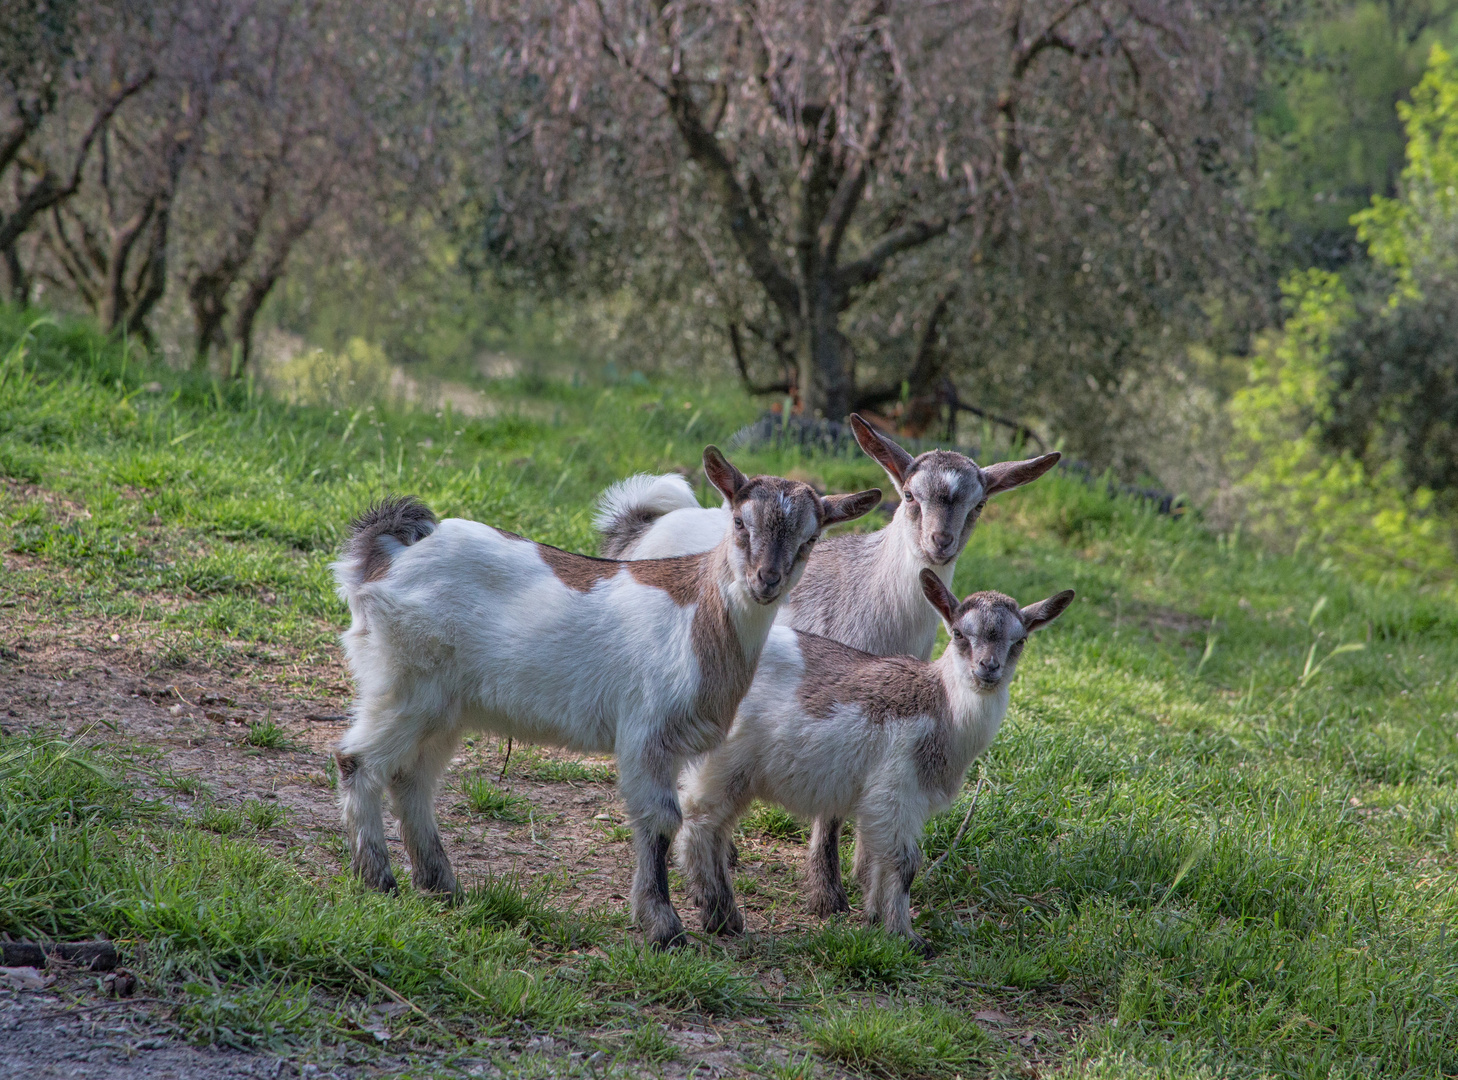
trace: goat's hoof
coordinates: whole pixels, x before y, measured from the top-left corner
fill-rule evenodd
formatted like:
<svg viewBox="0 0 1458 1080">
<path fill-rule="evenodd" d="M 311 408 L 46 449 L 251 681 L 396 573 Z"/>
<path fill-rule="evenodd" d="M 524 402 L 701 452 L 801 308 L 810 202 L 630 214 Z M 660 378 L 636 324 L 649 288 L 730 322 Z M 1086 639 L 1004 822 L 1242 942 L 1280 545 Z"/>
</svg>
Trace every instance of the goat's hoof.
<svg viewBox="0 0 1458 1080">
<path fill-rule="evenodd" d="M 462 895 L 462 891 L 453 873 L 448 872 L 444 874 L 430 874 L 412 875 L 412 885 L 417 892 L 447 901 L 457 899 Z"/>
<path fill-rule="evenodd" d="M 843 893 L 830 895 L 820 894 L 812 895 L 809 899 L 807 906 L 810 914 L 822 919 L 826 919 L 838 914 L 849 913 L 851 909 L 847 898 Z"/>
<path fill-rule="evenodd" d="M 645 921 L 643 928 L 648 944 L 655 949 L 663 949 L 679 947 L 686 943 L 686 938 L 681 921 L 675 912 L 670 909 L 664 914 Z"/>
<path fill-rule="evenodd" d="M 914 951 L 920 955 L 924 960 L 930 960 L 936 956 L 937 950 L 923 938 L 912 932 L 908 937 L 908 943 Z"/>
<path fill-rule="evenodd" d="M 727 862 L 731 870 L 737 868 L 740 862 L 740 856 L 738 846 L 732 840 L 729 845 Z"/>
<path fill-rule="evenodd" d="M 387 864 L 383 868 L 354 866 L 351 870 L 364 886 L 373 890 L 385 893 L 393 893 L 398 891 L 398 886 L 395 878 Z"/>
<path fill-rule="evenodd" d="M 680 948 L 687 944 L 687 935 L 680 929 L 677 933 L 660 937 L 656 936 L 650 936 L 647 944 L 655 951 L 665 951 Z"/>
<path fill-rule="evenodd" d="M 723 936 L 737 937 L 744 933 L 744 919 L 741 911 L 736 904 L 726 909 L 705 909 L 702 914 L 703 927 L 705 931 Z"/>
</svg>

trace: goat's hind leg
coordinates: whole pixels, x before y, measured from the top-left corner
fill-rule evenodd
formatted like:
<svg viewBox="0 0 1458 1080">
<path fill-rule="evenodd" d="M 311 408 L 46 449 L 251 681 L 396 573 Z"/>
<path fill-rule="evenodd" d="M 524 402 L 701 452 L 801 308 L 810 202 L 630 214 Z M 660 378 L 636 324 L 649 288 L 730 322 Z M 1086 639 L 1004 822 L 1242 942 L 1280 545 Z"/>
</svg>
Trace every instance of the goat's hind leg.
<svg viewBox="0 0 1458 1080">
<path fill-rule="evenodd" d="M 451 895 L 459 891 L 457 880 L 441 842 L 434 805 L 440 779 L 456 747 L 457 739 L 455 731 L 438 731 L 422 741 L 414 758 L 397 767 L 390 779 L 390 788 L 396 814 L 400 821 L 402 840 L 411 861 L 412 883 L 418 892 Z"/>
<path fill-rule="evenodd" d="M 344 742 L 335 754 L 341 814 L 351 853 L 351 871 L 368 887 L 388 892 L 396 890 L 396 882 L 391 870 L 383 823 L 383 798 L 385 779 L 382 771 L 362 752 L 348 748 L 350 741 L 347 734 Z"/>
<path fill-rule="evenodd" d="M 807 854 L 806 871 L 808 892 L 807 906 L 810 913 L 822 918 L 849 911 L 850 907 L 842 879 L 839 847 L 842 819 L 835 817 L 817 817 L 814 821 Z"/>
</svg>

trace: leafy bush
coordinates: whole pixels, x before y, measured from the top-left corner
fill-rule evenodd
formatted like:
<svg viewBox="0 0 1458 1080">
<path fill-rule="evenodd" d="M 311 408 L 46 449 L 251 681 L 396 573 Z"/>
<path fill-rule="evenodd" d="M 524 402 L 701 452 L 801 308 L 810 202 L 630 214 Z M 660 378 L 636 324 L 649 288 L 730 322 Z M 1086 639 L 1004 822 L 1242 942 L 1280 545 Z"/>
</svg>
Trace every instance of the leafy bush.
<svg viewBox="0 0 1458 1080">
<path fill-rule="evenodd" d="M 1324 433 L 1333 416 L 1334 382 L 1330 359 L 1332 339 L 1352 316 L 1353 300 L 1339 277 L 1313 269 L 1285 282 L 1289 315 L 1281 333 L 1262 338 L 1252 361 L 1249 384 L 1234 395 L 1229 408 L 1236 435 L 1235 463 L 1245 469 L 1237 487 L 1249 521 L 1266 539 L 1318 554 L 1332 554 L 1370 576 L 1390 576 L 1395 572 L 1451 574 L 1456 565 L 1446 523 L 1432 512 L 1432 493 L 1422 489 L 1408 495 L 1396 461 L 1385 462 L 1375 474 L 1348 451 L 1332 452 Z"/>
<path fill-rule="evenodd" d="M 1458 265 L 1458 68 L 1442 48 L 1434 45 L 1426 74 L 1408 102 L 1397 105 L 1409 139 L 1399 198 L 1374 197 L 1372 206 L 1352 218 L 1376 265 L 1391 275 L 1392 293 L 1378 287 L 1354 300 L 1344 280 L 1331 273 L 1315 269 L 1291 276 L 1284 284 L 1288 317 L 1281 331 L 1261 339 L 1250 368 L 1249 384 L 1234 394 L 1229 408 L 1237 443 L 1234 461 L 1245 470 L 1237 486 L 1251 520 L 1264 535 L 1336 555 L 1371 576 L 1452 576 L 1458 564 L 1454 551 L 1455 522 L 1437 512 L 1458 505 L 1458 472 L 1451 463 L 1458 439 L 1452 414 L 1457 398 L 1449 317 Z"/>
</svg>

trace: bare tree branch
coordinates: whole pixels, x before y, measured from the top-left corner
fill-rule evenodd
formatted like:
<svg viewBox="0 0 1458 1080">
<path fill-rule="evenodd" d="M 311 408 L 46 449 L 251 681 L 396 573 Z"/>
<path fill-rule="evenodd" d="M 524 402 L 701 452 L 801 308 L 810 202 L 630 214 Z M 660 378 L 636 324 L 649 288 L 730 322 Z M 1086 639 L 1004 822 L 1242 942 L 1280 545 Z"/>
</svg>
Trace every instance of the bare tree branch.
<svg viewBox="0 0 1458 1080">
<path fill-rule="evenodd" d="M 58 183 L 53 173 L 44 168 L 36 182 L 20 196 L 17 207 L 8 215 L 0 219 L 0 251 L 7 251 L 31 225 L 38 216 L 58 203 L 74 195 L 80 185 L 84 167 L 92 145 L 123 103 L 151 82 L 156 74 L 149 69 L 112 92 L 97 109 L 77 148 L 72 166 L 66 179 Z M 5 160 L 0 155 L 0 170 Z"/>
<path fill-rule="evenodd" d="M 755 395 L 775 393 L 789 393 L 792 389 L 792 384 L 789 378 L 778 383 L 758 384 L 754 383 L 749 374 L 738 324 L 732 321 L 727 324 L 727 333 L 731 344 L 731 348 L 742 383 L 748 393 Z"/>
<path fill-rule="evenodd" d="M 923 245 L 947 232 L 950 228 L 971 216 L 974 208 L 966 206 L 943 218 L 915 221 L 886 234 L 874 243 L 863 256 L 840 267 L 837 273 L 837 284 L 841 290 L 846 291 L 869 284 L 880 276 L 889 260 L 896 255 Z"/>
</svg>

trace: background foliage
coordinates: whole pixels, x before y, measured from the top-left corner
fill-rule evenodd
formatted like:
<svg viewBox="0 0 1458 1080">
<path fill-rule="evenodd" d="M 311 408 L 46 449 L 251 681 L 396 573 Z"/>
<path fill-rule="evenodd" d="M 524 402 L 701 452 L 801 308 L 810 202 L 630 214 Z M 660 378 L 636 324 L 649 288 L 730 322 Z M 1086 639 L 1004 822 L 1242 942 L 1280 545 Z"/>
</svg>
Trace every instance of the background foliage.
<svg viewBox="0 0 1458 1080">
<path fill-rule="evenodd" d="M 325 0 L 24 0 L 0 54 L 0 259 L 11 298 L 93 315 L 108 331 L 147 342 L 174 364 L 302 392 L 310 364 L 372 363 L 371 383 L 416 403 L 498 378 L 667 372 L 742 383 L 807 411 L 875 408 L 904 431 L 1004 448 L 1028 431 L 1099 470 L 1184 492 L 1220 527 L 1242 521 L 1272 541 L 1310 543 L 1332 554 L 1444 576 L 1458 511 L 1458 388 L 1452 375 L 1454 115 L 1451 45 L 1458 9 L 1448 0 L 1274 0 L 1145 6 L 1105 0 L 1052 4 L 974 0 L 925 8 L 859 0 L 645 4 L 532 0 L 512 5 L 335 3 Z"/>
</svg>

